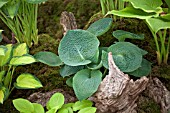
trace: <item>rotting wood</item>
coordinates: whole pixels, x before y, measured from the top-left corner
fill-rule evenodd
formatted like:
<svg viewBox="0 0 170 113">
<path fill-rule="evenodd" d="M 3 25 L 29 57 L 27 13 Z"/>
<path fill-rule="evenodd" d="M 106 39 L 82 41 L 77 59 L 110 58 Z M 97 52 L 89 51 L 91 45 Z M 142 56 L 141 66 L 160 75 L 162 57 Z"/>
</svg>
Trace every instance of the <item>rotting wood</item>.
<svg viewBox="0 0 170 113">
<path fill-rule="evenodd" d="M 161 81 L 157 78 L 155 77 L 156 78 L 151 78 L 148 85 L 147 89 L 149 93 L 149 97 L 154 99 L 155 102 L 160 105 L 161 109 L 161 113 L 170 113 L 170 91 L 168 91 Z"/>
<path fill-rule="evenodd" d="M 97 113 L 136 113 L 135 107 L 138 105 L 134 102 L 138 99 L 139 94 L 145 89 L 148 83 L 149 79 L 146 77 L 145 76 L 135 81 L 129 78 L 129 76 L 120 71 L 120 70 L 115 64 L 113 60 L 111 52 L 108 55 L 109 71 L 109 75 L 106 75 L 106 76 L 101 83 L 99 87 L 97 92 L 90 98 L 89 99 L 95 102 L 95 106 L 97 107 Z"/>
</svg>

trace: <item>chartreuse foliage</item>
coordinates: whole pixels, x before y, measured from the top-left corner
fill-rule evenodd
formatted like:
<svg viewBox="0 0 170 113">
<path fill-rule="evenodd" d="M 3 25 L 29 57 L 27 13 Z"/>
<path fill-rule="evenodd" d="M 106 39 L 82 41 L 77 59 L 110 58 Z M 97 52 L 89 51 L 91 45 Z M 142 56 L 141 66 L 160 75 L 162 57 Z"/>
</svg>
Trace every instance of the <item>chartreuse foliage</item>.
<svg viewBox="0 0 170 113">
<path fill-rule="evenodd" d="M 35 57 L 29 54 L 29 50 L 27 45 L 25 44 L 27 43 L 24 43 L 13 46 L 12 44 L 9 44 L 5 46 L 0 45 L 0 103 L 4 103 L 2 102 L 7 99 L 11 92 L 14 88 L 21 89 L 34 89 L 42 87 L 42 85 L 38 78 L 35 76 L 31 74 L 27 73 L 23 73 L 17 76 L 15 83 L 14 81 L 14 86 L 12 85 L 14 73 L 17 66 L 31 64 L 35 62 L 41 62 L 48 65 L 53 66 L 58 66 L 62 63 L 58 56 L 52 53 L 48 52 L 40 52 L 35 55 Z M 55 62 L 54 59 L 46 59 L 48 55 L 52 55 L 48 57 L 53 57 L 55 58 Z"/>
<path fill-rule="evenodd" d="M 94 104 L 89 100 L 78 101 L 74 103 L 70 103 L 64 104 L 64 95 L 60 93 L 56 93 L 54 94 L 53 94 L 49 101 L 48 101 L 46 106 L 48 111 L 46 111 L 46 113 L 71 113 L 75 112 L 80 113 L 94 113 L 96 112 L 96 108 L 91 106 Z M 42 105 L 37 103 L 32 103 L 29 101 L 25 99 L 19 98 L 14 100 L 13 99 L 13 103 L 15 107 L 19 112 L 26 113 L 45 113 L 45 110 L 44 109 Z"/>
<path fill-rule="evenodd" d="M 157 52 L 156 50 L 158 63 L 160 65 L 162 62 L 166 64 L 167 64 L 169 54 L 170 44 L 170 36 L 168 32 L 169 32 L 170 28 L 170 4 L 169 0 L 165 0 L 165 3 L 167 3 L 168 8 L 162 8 L 161 5 L 163 4 L 162 0 L 124 0 L 125 1 L 131 3 L 132 6 L 131 7 L 127 7 L 119 11 L 117 10 L 113 10 L 108 12 L 107 15 L 110 14 L 116 15 L 122 17 L 126 17 L 143 19 L 147 24 L 154 38 L 156 46 Z"/>
<path fill-rule="evenodd" d="M 16 39 L 18 43 L 26 43 L 30 48 L 32 45 L 32 43 L 37 44 L 38 44 L 38 35 L 37 22 L 38 4 L 48 0 L 0 0 L 0 18 L 9 28 L 14 34 Z"/>
<path fill-rule="evenodd" d="M 89 27 L 87 30 L 80 30 L 82 29 L 74 30 L 69 30 L 66 34 L 62 39 L 59 45 L 58 53 L 60 58 L 65 65 L 62 66 L 60 72 L 61 76 L 64 77 L 69 76 L 75 74 L 75 75 L 70 77 L 67 81 L 66 83 L 73 88 L 76 95 L 79 100 L 83 100 L 89 97 L 94 94 L 97 90 L 99 85 L 102 80 L 102 73 L 99 69 L 103 66 L 107 69 L 108 69 L 108 52 L 112 52 L 113 56 L 113 58 L 116 64 L 120 69 L 122 71 L 138 77 L 145 76 L 149 74 L 151 70 L 151 68 L 150 70 L 151 64 L 143 58 L 143 56 L 148 53 L 135 45 L 129 42 L 123 42 L 121 41 L 125 41 L 126 38 L 136 39 L 140 39 L 140 40 L 144 39 L 144 36 L 139 34 L 139 35 L 135 34 L 125 31 L 120 30 L 118 31 L 114 31 L 113 34 L 120 42 L 113 44 L 109 47 L 99 47 L 99 41 L 97 37 L 102 35 L 106 32 L 108 31 L 111 26 L 112 22 L 112 18 L 104 18 L 95 22 L 91 25 Z M 145 68 L 146 64 L 148 68 Z M 141 72 L 145 70 L 145 73 Z"/>
</svg>

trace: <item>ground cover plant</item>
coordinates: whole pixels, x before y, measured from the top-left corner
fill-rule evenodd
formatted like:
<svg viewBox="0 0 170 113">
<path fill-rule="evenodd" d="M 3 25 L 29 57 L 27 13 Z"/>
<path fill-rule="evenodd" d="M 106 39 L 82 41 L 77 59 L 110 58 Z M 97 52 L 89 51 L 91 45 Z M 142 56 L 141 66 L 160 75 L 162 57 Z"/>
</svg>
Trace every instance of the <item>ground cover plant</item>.
<svg viewBox="0 0 170 113">
<path fill-rule="evenodd" d="M 53 94 L 47 103 L 46 107 L 48 111 L 46 113 L 71 113 L 75 112 L 80 113 L 94 113 L 96 112 L 96 108 L 91 106 L 94 104 L 89 100 L 78 101 L 74 103 L 70 103 L 64 104 L 64 95 L 61 93 L 56 93 L 54 94 Z M 13 103 L 16 109 L 21 112 L 24 113 L 45 113 L 45 109 L 44 109 L 42 105 L 37 103 L 32 103 L 29 101 L 25 99 L 19 98 L 14 100 L 13 99 Z"/>
<path fill-rule="evenodd" d="M 131 5 L 130 7 L 127 7 L 119 11 L 117 10 L 113 10 L 108 12 L 107 14 L 112 14 L 123 17 L 137 18 L 142 19 L 145 21 L 149 28 L 153 36 L 155 42 L 156 48 L 157 60 L 159 65 L 162 63 L 167 64 L 169 53 L 170 38 L 169 34 L 170 22 L 169 5 L 169 1 L 168 0 L 164 0 L 167 5 L 167 7 L 165 8 L 161 7 L 163 3 L 161 0 L 148 0 L 150 1 L 144 0 L 139 2 L 138 0 L 123 0 L 132 4 Z M 152 4 L 154 5 L 149 5 Z"/>
</svg>

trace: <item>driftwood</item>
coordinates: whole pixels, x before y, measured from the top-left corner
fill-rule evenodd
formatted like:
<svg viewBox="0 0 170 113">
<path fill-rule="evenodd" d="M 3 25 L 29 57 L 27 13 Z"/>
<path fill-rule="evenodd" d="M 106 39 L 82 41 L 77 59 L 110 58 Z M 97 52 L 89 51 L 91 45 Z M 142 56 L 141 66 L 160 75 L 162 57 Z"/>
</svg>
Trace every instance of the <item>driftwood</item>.
<svg viewBox="0 0 170 113">
<path fill-rule="evenodd" d="M 109 68 L 109 75 L 106 75 L 106 76 L 101 83 L 99 87 L 97 92 L 89 99 L 93 101 L 94 101 L 98 111 L 96 112 L 99 113 L 136 113 L 135 108 L 138 105 L 134 102 L 138 99 L 139 94 L 145 89 L 148 83 L 149 79 L 145 77 L 143 77 L 135 81 L 131 80 L 128 75 L 121 72 L 115 64 L 113 60 L 112 55 L 110 52 L 108 56 Z"/>
<path fill-rule="evenodd" d="M 160 105 L 161 109 L 161 113 L 170 113 L 170 90 L 169 92 L 166 88 L 158 78 L 152 78 L 154 79 L 150 79 L 147 89 L 149 93 L 150 98 L 153 98 L 156 103 Z"/>
</svg>

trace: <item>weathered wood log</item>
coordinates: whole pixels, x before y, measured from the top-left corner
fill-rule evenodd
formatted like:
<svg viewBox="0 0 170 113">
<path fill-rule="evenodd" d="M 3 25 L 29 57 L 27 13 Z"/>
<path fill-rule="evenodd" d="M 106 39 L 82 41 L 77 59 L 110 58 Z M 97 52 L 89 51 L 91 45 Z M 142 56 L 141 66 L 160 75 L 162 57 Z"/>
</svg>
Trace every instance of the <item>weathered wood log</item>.
<svg viewBox="0 0 170 113">
<path fill-rule="evenodd" d="M 160 105 L 161 109 L 161 113 L 170 113 L 170 91 L 168 91 L 161 81 L 157 78 L 154 78 L 150 79 L 147 89 L 149 93 L 149 97 L 154 99 L 155 102 L 159 105 Z"/>
<path fill-rule="evenodd" d="M 106 76 L 101 83 L 98 89 L 98 91 L 89 99 L 95 102 L 95 106 L 97 107 L 97 113 L 136 113 L 135 107 L 138 105 L 134 102 L 138 99 L 139 94 L 145 89 L 148 83 L 149 79 L 145 77 L 143 77 L 135 81 L 129 78 L 129 76 L 120 71 L 120 70 L 115 64 L 113 60 L 112 55 L 110 52 L 108 56 L 109 70 L 109 75 L 106 75 Z"/>
</svg>

